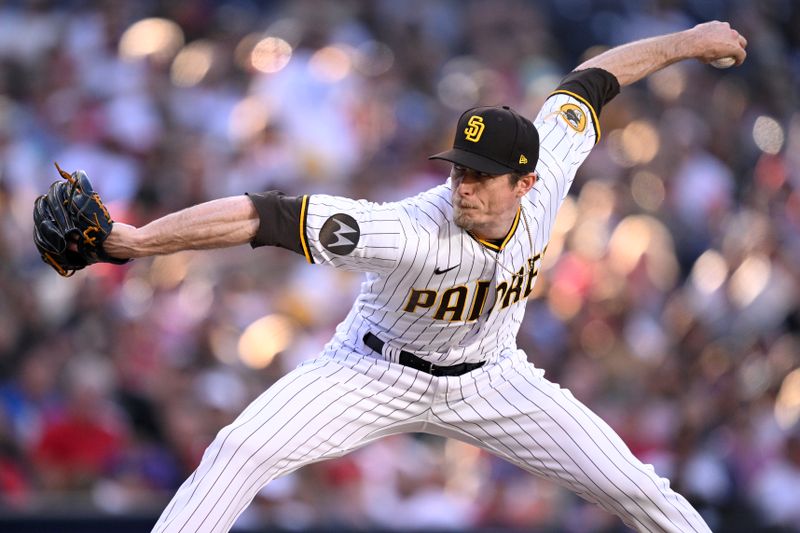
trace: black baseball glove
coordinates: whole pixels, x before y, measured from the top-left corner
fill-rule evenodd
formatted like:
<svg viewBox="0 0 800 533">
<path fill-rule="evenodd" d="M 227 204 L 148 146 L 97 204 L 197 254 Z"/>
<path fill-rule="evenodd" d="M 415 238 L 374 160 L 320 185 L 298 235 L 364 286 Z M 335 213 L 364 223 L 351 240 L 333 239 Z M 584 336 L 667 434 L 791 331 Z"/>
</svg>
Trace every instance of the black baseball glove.
<svg viewBox="0 0 800 533">
<path fill-rule="evenodd" d="M 34 222 L 34 241 L 44 262 L 50 265 L 61 275 L 67 277 L 88 265 L 99 262 L 108 262 L 122 265 L 130 260 L 111 257 L 105 253 L 102 245 L 112 229 L 113 222 L 98 193 L 94 192 L 92 185 L 85 172 L 81 170 L 69 174 L 60 168 L 56 162 L 56 167 L 64 181 L 56 181 L 50 187 L 48 193 L 37 198 L 34 204 L 33 216 Z"/>
</svg>

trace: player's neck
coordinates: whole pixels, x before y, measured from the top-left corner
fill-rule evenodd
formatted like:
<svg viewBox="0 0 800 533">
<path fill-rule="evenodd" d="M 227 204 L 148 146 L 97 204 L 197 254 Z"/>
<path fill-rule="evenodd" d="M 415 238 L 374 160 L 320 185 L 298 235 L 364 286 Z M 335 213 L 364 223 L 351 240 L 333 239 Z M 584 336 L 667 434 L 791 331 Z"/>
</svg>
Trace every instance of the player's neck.
<svg viewBox="0 0 800 533">
<path fill-rule="evenodd" d="M 474 236 L 482 240 L 491 241 L 504 239 L 508 234 L 514 224 L 519 211 L 519 206 L 507 212 L 491 223 L 475 227 L 470 230 Z"/>
</svg>

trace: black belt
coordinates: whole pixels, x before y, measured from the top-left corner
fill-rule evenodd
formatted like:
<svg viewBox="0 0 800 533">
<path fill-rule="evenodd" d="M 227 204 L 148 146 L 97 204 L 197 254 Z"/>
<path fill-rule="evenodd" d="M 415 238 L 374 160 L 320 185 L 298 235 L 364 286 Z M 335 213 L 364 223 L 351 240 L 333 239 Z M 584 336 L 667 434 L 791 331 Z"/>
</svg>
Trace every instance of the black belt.
<svg viewBox="0 0 800 533">
<path fill-rule="evenodd" d="M 458 376 L 479 368 L 485 364 L 485 361 L 474 363 L 465 363 L 449 366 L 440 366 L 429 362 L 407 351 L 400 351 L 398 362 L 399 364 L 413 368 L 434 376 Z M 370 348 L 378 353 L 383 354 L 384 342 L 371 332 L 367 332 L 363 338 L 364 343 Z"/>
</svg>

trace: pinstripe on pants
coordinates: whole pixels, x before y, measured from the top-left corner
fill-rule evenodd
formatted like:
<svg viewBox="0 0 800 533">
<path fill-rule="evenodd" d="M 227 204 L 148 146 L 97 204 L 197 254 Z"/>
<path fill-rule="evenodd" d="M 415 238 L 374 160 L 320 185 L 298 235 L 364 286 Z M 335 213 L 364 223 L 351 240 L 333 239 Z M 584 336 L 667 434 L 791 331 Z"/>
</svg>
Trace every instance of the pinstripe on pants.
<svg viewBox="0 0 800 533">
<path fill-rule="evenodd" d="M 155 525 L 154 532 L 227 532 L 238 516 L 267 482 L 309 463 L 340 456 L 382 436 L 415 430 L 456 438 L 479 446 L 537 475 L 553 481 L 598 504 L 641 532 L 706 532 L 710 530 L 687 501 L 669 488 L 669 483 L 635 458 L 614 432 L 567 391 L 550 382 L 525 359 L 524 353 L 507 351 L 498 361 L 462 376 L 437 378 L 375 357 L 352 354 L 335 360 L 323 356 L 298 367 L 257 398 L 232 424 L 222 429 L 205 453 L 198 469 L 180 488 Z"/>
</svg>

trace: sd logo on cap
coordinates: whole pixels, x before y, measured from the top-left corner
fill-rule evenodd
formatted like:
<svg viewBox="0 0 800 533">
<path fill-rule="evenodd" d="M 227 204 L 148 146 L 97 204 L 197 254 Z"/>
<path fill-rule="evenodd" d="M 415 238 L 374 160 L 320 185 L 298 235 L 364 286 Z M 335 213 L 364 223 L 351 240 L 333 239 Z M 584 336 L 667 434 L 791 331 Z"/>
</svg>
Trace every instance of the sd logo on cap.
<svg viewBox="0 0 800 533">
<path fill-rule="evenodd" d="M 533 172 L 538 161 L 539 143 L 538 132 L 531 121 L 520 115 L 507 106 L 473 108 L 466 111 L 459 119 L 455 138 L 452 149 L 432 156 L 428 159 L 442 159 L 484 173 L 496 175 L 513 172 L 524 173 Z"/>
</svg>

